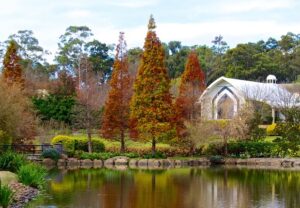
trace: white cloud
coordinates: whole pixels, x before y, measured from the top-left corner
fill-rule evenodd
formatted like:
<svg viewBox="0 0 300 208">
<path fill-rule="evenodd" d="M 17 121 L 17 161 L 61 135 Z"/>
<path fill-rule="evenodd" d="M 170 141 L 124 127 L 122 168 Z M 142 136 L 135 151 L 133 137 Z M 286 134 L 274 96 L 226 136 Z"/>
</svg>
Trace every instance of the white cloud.
<svg viewBox="0 0 300 208">
<path fill-rule="evenodd" d="M 111 5 L 120 7 L 135 8 L 140 8 L 154 5 L 158 3 L 160 1 L 156 0 L 112 0 L 104 0 L 104 2 Z"/>
<path fill-rule="evenodd" d="M 299 33 L 300 23 L 289 23 L 289 24 L 272 21 L 263 21 L 259 22 L 255 21 L 214 21 L 210 22 L 205 22 L 180 24 L 174 23 L 157 23 L 157 34 L 162 42 L 168 42 L 172 40 L 176 40 L 181 41 L 183 45 L 205 45 L 212 46 L 211 42 L 215 36 L 221 34 L 226 42 L 232 47 L 239 43 L 256 42 L 262 39 L 266 40 L 270 37 L 278 38 L 289 31 L 296 33 Z M 119 33 L 121 31 L 125 32 L 125 39 L 129 48 L 138 47 L 143 47 L 144 42 L 147 30 L 147 24 L 139 26 L 127 28 L 119 28 L 109 25 L 99 28 L 92 28 L 95 38 L 107 44 L 117 44 Z M 55 39 L 54 33 L 48 35 L 45 33 L 40 36 L 46 38 L 47 37 L 49 41 L 47 45 L 56 46 L 58 39 Z M 53 53 L 58 47 L 51 47 Z"/>
<path fill-rule="evenodd" d="M 238 43 L 252 41 L 256 41 L 270 37 L 278 38 L 289 31 L 296 33 L 300 33 L 300 16 L 298 11 L 300 5 L 299 0 L 217 0 L 213 1 L 193 0 L 194 3 L 189 4 L 190 0 L 185 3 L 174 0 L 94 0 L 53 0 L 49 1 L 43 0 L 26 0 L 26 4 L 21 0 L 10 0 L 8 1 L 0 0 L 0 19 L 1 23 L 0 34 L 0 41 L 4 41 L 10 34 L 15 33 L 21 29 L 29 29 L 33 30 L 40 43 L 45 49 L 49 49 L 54 53 L 57 49 L 57 43 L 61 34 L 63 34 L 66 28 L 71 25 L 86 25 L 92 29 L 96 39 L 107 44 L 117 43 L 118 39 L 119 31 L 124 31 L 129 48 L 143 45 L 147 30 L 147 21 L 149 13 L 154 13 L 157 21 L 157 33 L 163 43 L 172 40 L 177 40 L 181 41 L 183 45 L 206 44 L 211 45 L 211 40 L 217 35 L 221 34 L 228 43 L 233 47 Z"/>
<path fill-rule="evenodd" d="M 90 10 L 77 9 L 77 10 L 70 11 L 66 13 L 66 17 L 71 18 L 84 18 L 92 16 L 92 12 L 88 11 Z"/>
<path fill-rule="evenodd" d="M 205 44 L 210 45 L 212 40 L 215 36 L 220 34 L 224 36 L 225 40 L 233 47 L 237 44 L 240 43 L 253 41 L 254 42 L 271 37 L 279 38 L 281 35 L 286 34 L 289 30 L 296 33 L 299 32 L 300 23 L 289 23 L 289 24 L 272 21 L 259 21 L 261 22 L 253 21 L 211 21 L 213 22 L 189 23 L 184 24 L 170 23 L 158 23 L 157 34 L 162 42 L 167 42 L 173 40 L 179 40 L 185 45 L 192 45 L 197 44 L 201 45 Z M 129 47 L 143 46 L 145 35 L 147 30 L 146 26 L 140 26 L 133 28 L 124 29 L 126 39 Z M 112 30 L 107 29 L 106 34 L 116 33 L 114 40 L 110 37 L 106 39 L 116 43 L 118 33 L 116 27 Z M 101 38 L 105 38 L 105 34 L 104 36 Z"/>
<path fill-rule="evenodd" d="M 242 0 L 238 1 L 234 0 L 229 0 L 231 1 L 223 1 L 219 4 L 218 4 L 216 9 L 220 12 L 223 13 L 240 13 L 254 11 L 268 11 L 278 9 L 284 9 L 292 7 L 296 2 L 295 0 L 271 0 L 273 1 L 267 0 Z"/>
</svg>

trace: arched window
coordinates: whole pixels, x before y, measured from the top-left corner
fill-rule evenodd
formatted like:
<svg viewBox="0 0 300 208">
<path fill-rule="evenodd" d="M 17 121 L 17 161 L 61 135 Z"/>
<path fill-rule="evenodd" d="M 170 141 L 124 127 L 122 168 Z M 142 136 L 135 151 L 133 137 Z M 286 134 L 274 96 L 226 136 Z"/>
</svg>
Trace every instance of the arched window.
<svg viewBox="0 0 300 208">
<path fill-rule="evenodd" d="M 217 104 L 217 119 L 232 119 L 234 115 L 234 101 L 226 94 L 224 94 L 219 100 Z"/>
</svg>

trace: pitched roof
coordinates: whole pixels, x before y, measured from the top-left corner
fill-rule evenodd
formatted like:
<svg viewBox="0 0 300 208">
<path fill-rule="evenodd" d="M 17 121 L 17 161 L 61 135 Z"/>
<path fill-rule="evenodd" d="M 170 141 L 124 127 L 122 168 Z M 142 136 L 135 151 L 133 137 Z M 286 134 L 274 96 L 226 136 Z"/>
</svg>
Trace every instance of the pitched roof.
<svg viewBox="0 0 300 208">
<path fill-rule="evenodd" d="M 209 85 L 202 95 L 200 99 L 211 89 L 215 86 L 223 81 L 227 82 L 231 85 L 237 90 L 247 99 L 265 102 L 274 107 L 289 106 L 294 105 L 299 103 L 299 97 L 295 94 L 291 93 L 284 88 L 277 84 L 271 83 L 263 83 L 251 81 L 242 80 L 238 79 L 228 78 L 222 76 Z"/>
</svg>

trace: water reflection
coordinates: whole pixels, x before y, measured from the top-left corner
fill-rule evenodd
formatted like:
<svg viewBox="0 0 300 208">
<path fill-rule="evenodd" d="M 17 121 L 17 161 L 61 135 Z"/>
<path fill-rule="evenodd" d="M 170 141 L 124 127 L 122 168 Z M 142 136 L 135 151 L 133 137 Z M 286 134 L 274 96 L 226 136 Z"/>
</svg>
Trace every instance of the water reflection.
<svg viewBox="0 0 300 208">
<path fill-rule="evenodd" d="M 157 170 L 126 170 L 126 171 L 103 169 L 55 171 L 49 174 L 49 184 L 47 190 L 48 196 L 41 197 L 32 203 L 29 207 L 36 207 L 41 205 L 58 207 L 123 208 L 205 208 L 237 207 L 239 208 L 260 207 L 281 207 L 292 208 L 300 206 L 300 172 L 291 170 L 265 170 L 229 168 L 219 167 L 215 168 Z"/>
</svg>

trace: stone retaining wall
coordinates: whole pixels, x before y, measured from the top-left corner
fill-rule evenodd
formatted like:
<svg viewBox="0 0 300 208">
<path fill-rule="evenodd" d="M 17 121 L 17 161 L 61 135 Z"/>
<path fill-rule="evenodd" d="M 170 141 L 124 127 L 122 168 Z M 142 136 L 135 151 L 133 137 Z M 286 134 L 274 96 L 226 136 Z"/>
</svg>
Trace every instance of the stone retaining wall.
<svg viewBox="0 0 300 208">
<path fill-rule="evenodd" d="M 148 169 L 155 168 L 153 169 L 166 168 L 176 168 L 180 167 L 201 166 L 208 166 L 213 165 L 208 158 L 204 158 L 182 159 L 181 160 L 167 159 L 131 159 L 127 157 L 119 156 L 121 157 L 116 157 L 105 160 L 88 160 L 90 159 L 81 160 L 73 158 L 60 159 L 56 162 L 50 159 L 44 159 L 42 163 L 48 167 L 58 166 L 60 168 L 68 168 L 72 169 L 79 168 L 99 168 L 103 167 L 110 168 L 118 168 L 123 169 L 124 167 L 135 168 L 143 168 Z M 218 164 L 230 165 L 249 166 L 277 167 L 281 167 L 300 168 L 300 159 L 296 159 L 268 158 L 256 158 L 242 159 L 230 158 L 226 158 L 218 162 Z"/>
</svg>

